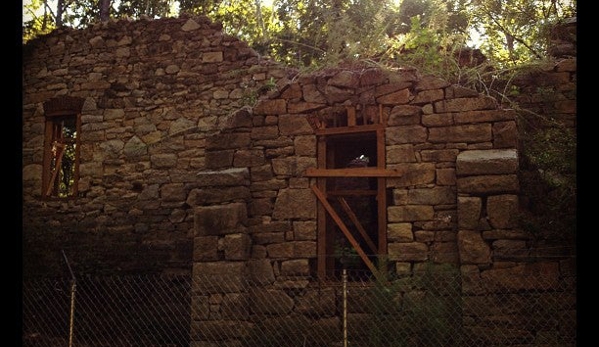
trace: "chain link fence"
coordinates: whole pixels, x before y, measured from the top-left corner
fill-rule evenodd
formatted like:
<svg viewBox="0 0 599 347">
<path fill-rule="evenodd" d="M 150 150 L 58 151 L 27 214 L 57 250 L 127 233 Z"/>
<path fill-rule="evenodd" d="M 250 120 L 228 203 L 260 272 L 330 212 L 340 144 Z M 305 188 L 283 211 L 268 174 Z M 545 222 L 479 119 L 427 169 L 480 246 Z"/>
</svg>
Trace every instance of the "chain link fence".
<svg viewBox="0 0 599 347">
<path fill-rule="evenodd" d="M 268 284 L 247 280 L 227 283 L 228 274 L 221 274 L 217 283 L 214 276 L 201 277 L 151 275 L 104 277 L 25 279 L 23 283 L 23 347 L 98 347 L 102 346 L 187 347 L 309 347 L 395 347 L 454 346 L 465 347 L 510 346 L 567 347 L 576 345 L 576 278 L 563 278 L 549 285 L 537 284 L 518 291 L 493 288 L 493 292 L 464 293 L 460 273 L 436 271 L 395 278 L 367 278 L 345 273 L 340 275 L 341 280 L 323 281 L 305 277 L 280 279 Z"/>
</svg>

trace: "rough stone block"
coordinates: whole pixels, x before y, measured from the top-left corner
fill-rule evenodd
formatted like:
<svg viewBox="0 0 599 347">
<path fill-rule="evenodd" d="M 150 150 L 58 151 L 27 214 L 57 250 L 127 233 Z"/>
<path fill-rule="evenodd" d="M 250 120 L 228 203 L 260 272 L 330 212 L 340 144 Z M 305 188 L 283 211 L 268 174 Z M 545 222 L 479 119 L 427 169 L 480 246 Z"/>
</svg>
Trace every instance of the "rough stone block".
<svg viewBox="0 0 599 347">
<path fill-rule="evenodd" d="M 462 142 L 466 143 L 479 142 L 490 142 L 492 139 L 492 129 L 490 124 L 483 123 L 481 124 L 470 124 L 451 126 L 431 128 L 428 129 L 428 141 L 435 143 L 458 143 Z"/>
<path fill-rule="evenodd" d="M 409 163 L 411 164 L 392 165 L 388 165 L 388 169 L 399 169 L 404 173 L 401 177 L 395 178 L 395 177 L 387 179 L 387 187 L 403 187 L 417 185 L 434 183 L 435 179 L 435 163 Z"/>
<path fill-rule="evenodd" d="M 491 175 L 512 174 L 518 171 L 518 152 L 514 149 L 491 149 L 489 150 L 471 150 L 465 151 L 459 154 L 456 161 L 456 172 L 458 176 L 477 175 Z"/>
<path fill-rule="evenodd" d="M 248 274 L 249 278 L 253 283 L 262 285 L 274 283 L 275 279 L 273 269 L 270 260 L 266 259 L 260 259 L 258 260 L 250 260 L 248 263 Z"/>
<path fill-rule="evenodd" d="M 558 288 L 560 272 L 559 271 L 559 262 L 537 262 L 539 263 L 519 264 L 512 267 L 491 269 L 481 272 L 480 280 L 484 282 L 486 287 L 492 290 L 503 289 L 507 289 L 515 291 L 520 290 L 532 290 L 540 292 L 545 290 Z"/>
<path fill-rule="evenodd" d="M 275 204 L 273 214 L 273 219 L 279 220 L 286 219 L 316 219 L 316 197 L 310 189 L 281 189 L 278 194 Z"/>
<path fill-rule="evenodd" d="M 460 178 L 457 179 L 457 183 L 458 193 L 465 193 L 479 195 L 487 194 L 488 195 L 506 193 L 519 193 L 519 181 L 517 175 L 492 175 L 472 176 Z"/>
<path fill-rule="evenodd" d="M 242 203 L 231 203 L 233 204 L 197 207 L 195 210 L 194 219 L 195 236 L 200 236 L 221 235 L 234 233 L 245 228 L 244 225 L 247 220 L 247 215 L 246 204 Z"/>
<path fill-rule="evenodd" d="M 281 275 L 286 276 L 304 276 L 309 275 L 310 271 L 310 267 L 307 259 L 296 259 L 292 260 L 284 261 L 281 264 Z"/>
<path fill-rule="evenodd" d="M 388 222 L 411 222 L 416 221 L 431 220 L 434 216 L 434 210 L 432 206 L 424 205 L 409 205 L 405 206 L 394 206 L 388 207 Z"/>
<path fill-rule="evenodd" d="M 388 256 L 389 260 L 394 261 L 404 262 L 417 261 L 417 262 L 424 261 L 428 259 L 428 246 L 424 243 L 415 242 L 405 243 L 394 243 L 396 242 L 388 244 Z"/>
<path fill-rule="evenodd" d="M 218 236 L 200 236 L 194 238 L 193 257 L 193 261 L 199 261 L 197 262 L 208 261 L 214 261 L 218 260 L 218 249 L 217 251 L 218 243 Z"/>
<path fill-rule="evenodd" d="M 482 210 L 482 202 L 481 198 L 475 197 L 458 197 L 458 226 L 462 229 L 469 229 L 474 230 L 478 227 L 481 216 Z"/>
<path fill-rule="evenodd" d="M 197 173 L 197 180 L 198 186 L 202 187 L 219 186 L 249 186 L 249 170 L 246 168 L 233 168 L 231 169 L 222 170 L 216 171 L 205 171 Z"/>
<path fill-rule="evenodd" d="M 503 229 L 512 228 L 517 226 L 517 220 L 519 205 L 519 200 L 517 195 L 498 195 L 496 196 L 491 196 L 487 198 L 487 216 L 491 227 L 498 229 Z"/>
<path fill-rule="evenodd" d="M 247 267 L 245 262 L 229 262 L 197 262 L 193 264 L 192 273 L 193 278 L 192 291 L 192 295 L 202 295 L 218 293 L 235 293 L 244 292 L 247 287 Z"/>
<path fill-rule="evenodd" d="M 251 288 L 250 293 L 250 302 L 251 312 L 258 314 L 275 314 L 279 316 L 284 316 L 292 310 L 294 303 L 293 299 L 286 294 L 283 290 L 278 290 L 262 288 Z"/>
<path fill-rule="evenodd" d="M 230 234 L 225 236 L 224 240 L 224 244 L 223 248 L 225 253 L 225 260 L 245 260 L 249 259 L 252 244 L 250 236 L 246 234 L 236 233 L 238 234 Z"/>
<path fill-rule="evenodd" d="M 387 226 L 387 237 L 388 241 L 395 242 L 412 242 L 414 239 L 414 235 L 412 231 L 412 223 L 389 223 Z"/>
<path fill-rule="evenodd" d="M 308 258 L 312 258 L 316 257 L 317 253 L 316 251 L 317 247 L 315 241 L 295 241 L 293 242 L 294 246 L 294 255 L 295 257 Z"/>
<path fill-rule="evenodd" d="M 480 232 L 469 230 L 460 230 L 458 233 L 458 245 L 460 256 L 460 264 L 489 264 L 491 261 L 491 251 L 489 246 L 483 239 Z"/>
</svg>

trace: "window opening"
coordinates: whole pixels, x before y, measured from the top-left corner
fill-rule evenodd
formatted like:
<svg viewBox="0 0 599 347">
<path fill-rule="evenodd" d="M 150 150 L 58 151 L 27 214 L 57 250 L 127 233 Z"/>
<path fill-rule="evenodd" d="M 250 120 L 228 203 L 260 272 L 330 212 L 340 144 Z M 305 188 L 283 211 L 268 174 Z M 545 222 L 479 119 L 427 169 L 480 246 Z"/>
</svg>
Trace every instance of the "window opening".
<svg viewBox="0 0 599 347">
<path fill-rule="evenodd" d="M 44 165 L 45 173 L 45 182 L 43 194 L 46 197 L 66 198 L 75 196 L 77 192 L 78 166 L 78 118 L 76 114 L 72 115 L 50 116 L 46 118 L 46 165 Z"/>
</svg>

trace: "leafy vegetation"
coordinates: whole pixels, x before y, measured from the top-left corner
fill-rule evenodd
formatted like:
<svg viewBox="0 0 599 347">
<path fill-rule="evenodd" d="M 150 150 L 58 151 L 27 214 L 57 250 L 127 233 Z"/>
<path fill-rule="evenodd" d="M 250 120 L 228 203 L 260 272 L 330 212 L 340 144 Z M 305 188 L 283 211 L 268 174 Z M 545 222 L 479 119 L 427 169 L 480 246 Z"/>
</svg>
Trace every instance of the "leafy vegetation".
<svg viewBox="0 0 599 347">
<path fill-rule="evenodd" d="M 461 301 L 460 275 L 458 267 L 448 264 L 436 264 L 430 262 L 422 264 L 421 270 L 415 272 L 412 276 L 399 278 L 385 277 L 378 277 L 370 293 L 372 298 L 370 308 L 373 319 L 369 320 L 369 334 L 366 338 L 369 346 L 391 346 L 395 347 L 414 346 L 461 346 L 462 331 L 460 318 L 462 314 L 460 305 Z"/>
<path fill-rule="evenodd" d="M 81 29 L 101 19 L 101 3 L 109 4 L 107 15 L 114 18 L 128 17 L 133 19 L 145 16 L 156 18 L 175 16 L 185 13 L 205 15 L 216 21 L 222 22 L 224 31 L 246 41 L 260 53 L 291 65 L 307 67 L 351 59 L 391 60 L 400 58 L 408 50 L 422 43 L 436 43 L 429 49 L 438 49 L 436 56 L 451 52 L 454 47 L 479 47 L 489 59 L 501 67 L 514 66 L 543 57 L 549 42 L 549 28 L 557 22 L 576 15 L 576 0 L 521 0 L 506 2 L 491 0 L 367 0 L 363 1 L 343 0 L 327 1 L 319 0 L 241 0 L 104 0 L 28 0 L 24 4 L 23 40 L 28 40 L 63 25 Z"/>
<path fill-rule="evenodd" d="M 573 247 L 576 241 L 577 223 L 577 176 L 576 172 L 577 150 L 577 139 L 574 130 L 559 125 L 533 129 L 521 135 L 523 139 L 521 167 L 521 195 L 527 197 L 527 205 L 521 216 L 521 224 L 529 231 L 536 235 L 538 240 L 549 240 L 558 241 L 561 247 Z"/>
<path fill-rule="evenodd" d="M 555 104 L 564 98 L 564 94 L 547 76 L 546 67 L 554 64 L 547 58 L 508 69 L 494 71 L 492 78 L 485 83 L 481 78 L 481 83 L 487 91 L 504 105 L 516 111 L 518 124 L 520 156 L 520 194 L 523 204 L 520 214 L 520 225 L 534 236 L 536 242 L 556 242 L 560 249 L 575 250 L 577 226 L 577 139 L 576 128 L 562 118 L 561 110 L 557 109 Z"/>
</svg>

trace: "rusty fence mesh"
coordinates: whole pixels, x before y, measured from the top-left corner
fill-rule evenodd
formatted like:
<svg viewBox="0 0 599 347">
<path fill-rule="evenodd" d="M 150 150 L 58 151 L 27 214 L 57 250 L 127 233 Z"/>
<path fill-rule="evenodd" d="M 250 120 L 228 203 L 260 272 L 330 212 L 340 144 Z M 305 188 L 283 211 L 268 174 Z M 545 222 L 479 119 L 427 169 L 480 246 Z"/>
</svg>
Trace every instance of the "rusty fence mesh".
<svg viewBox="0 0 599 347">
<path fill-rule="evenodd" d="M 331 281 L 319 281 L 306 277 L 281 277 L 268 281 L 241 275 L 216 272 L 208 275 L 180 276 L 150 275 L 103 277 L 25 279 L 23 283 L 22 310 L 23 347 L 98 347 L 103 346 L 188 347 L 302 347 L 315 346 L 372 347 L 468 346 L 567 347 L 576 345 L 576 277 L 543 279 L 535 275 L 532 284 L 521 283 L 517 286 L 472 284 L 454 272 L 439 272 L 393 278 L 369 278 L 345 273 Z"/>
</svg>

